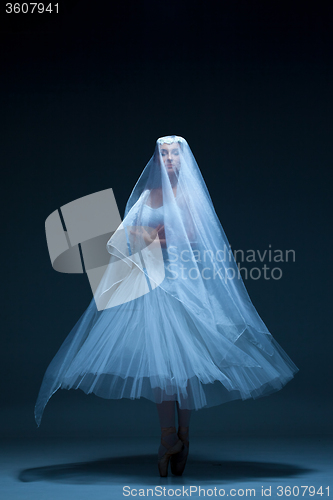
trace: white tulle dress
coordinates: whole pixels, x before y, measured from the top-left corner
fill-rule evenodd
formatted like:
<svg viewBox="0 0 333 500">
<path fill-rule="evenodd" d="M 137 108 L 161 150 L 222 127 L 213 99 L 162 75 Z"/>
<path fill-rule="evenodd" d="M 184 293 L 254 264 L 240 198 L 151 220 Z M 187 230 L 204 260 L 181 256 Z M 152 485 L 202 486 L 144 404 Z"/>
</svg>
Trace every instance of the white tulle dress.
<svg viewBox="0 0 333 500">
<path fill-rule="evenodd" d="M 122 224 L 106 245 L 110 255 L 110 264 L 100 286 L 100 298 L 107 289 L 107 299 L 102 310 L 97 309 L 95 296 L 60 348 L 46 371 L 35 406 L 35 418 L 39 426 L 46 403 L 58 389 L 80 389 L 104 398 L 146 398 L 157 403 L 166 400 L 177 400 L 181 408 L 198 410 L 237 399 L 258 398 L 279 390 L 292 379 L 298 368 L 270 333 L 251 302 L 241 277 L 233 277 L 230 269 L 239 270 L 232 256 L 224 261 L 220 258 L 223 245 L 230 247 L 214 209 L 206 186 L 187 142 L 175 135 L 158 140 L 154 155 L 143 171 L 129 199 Z M 131 228 L 145 227 L 154 230 L 163 225 L 163 231 L 153 242 L 160 241 L 160 263 L 147 243 L 140 240 L 136 231 L 133 241 Z M 167 152 L 174 146 L 174 154 L 179 157 L 164 168 L 163 144 Z M 150 204 L 156 193 L 163 197 L 163 204 L 155 207 Z M 125 264 L 120 276 L 114 265 L 116 259 Z"/>
</svg>

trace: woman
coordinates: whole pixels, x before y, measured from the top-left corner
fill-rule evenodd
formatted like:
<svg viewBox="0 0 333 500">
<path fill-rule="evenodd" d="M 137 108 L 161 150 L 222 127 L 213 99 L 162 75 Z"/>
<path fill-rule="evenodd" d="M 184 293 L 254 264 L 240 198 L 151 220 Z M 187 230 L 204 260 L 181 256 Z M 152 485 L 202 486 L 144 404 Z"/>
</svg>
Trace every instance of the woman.
<svg viewBox="0 0 333 500">
<path fill-rule="evenodd" d="M 60 388 L 78 388 L 105 398 L 146 398 L 156 402 L 162 434 L 158 457 L 160 476 L 167 476 L 169 460 L 173 474 L 181 475 L 185 467 L 189 446 L 189 426 L 191 411 L 237 399 L 257 398 L 280 390 L 299 370 L 267 329 L 249 298 L 223 229 L 216 214 L 208 191 L 197 164 L 186 141 L 177 135 L 157 139 L 154 155 L 145 167 L 128 200 L 123 222 L 107 243 L 110 261 L 92 301 L 63 344 L 46 371 L 35 408 L 36 421 L 39 426 L 45 405 L 53 393 Z M 178 416 L 178 433 L 175 424 L 176 408 Z"/>
</svg>

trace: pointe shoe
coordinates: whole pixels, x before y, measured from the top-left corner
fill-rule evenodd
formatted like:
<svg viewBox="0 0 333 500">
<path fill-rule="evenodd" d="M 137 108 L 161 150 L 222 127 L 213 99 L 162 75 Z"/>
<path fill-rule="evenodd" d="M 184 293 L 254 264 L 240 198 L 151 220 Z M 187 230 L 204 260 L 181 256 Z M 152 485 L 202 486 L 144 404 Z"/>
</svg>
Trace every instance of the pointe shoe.
<svg viewBox="0 0 333 500">
<path fill-rule="evenodd" d="M 167 450 L 162 456 L 158 458 L 158 464 L 159 472 L 161 477 L 167 477 L 168 471 L 168 467 L 169 461 L 171 456 L 178 453 L 182 450 L 183 446 L 183 442 L 179 439 L 173 446 L 162 438 L 170 434 L 176 434 L 176 430 L 174 426 L 169 428 L 162 428 L 162 432 L 161 443 Z"/>
<path fill-rule="evenodd" d="M 183 449 L 178 453 L 172 456 L 170 460 L 171 470 L 172 474 L 180 477 L 183 473 L 185 468 L 188 455 L 189 451 L 189 442 L 188 438 L 189 428 L 187 427 L 179 427 L 178 436 L 183 443 Z"/>
</svg>

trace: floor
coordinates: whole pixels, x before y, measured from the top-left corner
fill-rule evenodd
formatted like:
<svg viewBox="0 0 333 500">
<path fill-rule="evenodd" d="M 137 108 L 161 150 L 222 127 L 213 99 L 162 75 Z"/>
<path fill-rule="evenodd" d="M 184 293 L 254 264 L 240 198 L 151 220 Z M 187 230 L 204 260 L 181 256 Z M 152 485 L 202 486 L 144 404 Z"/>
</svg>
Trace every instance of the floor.
<svg viewBox="0 0 333 500">
<path fill-rule="evenodd" d="M 156 461 L 158 438 L 117 438 L 71 439 L 65 438 L 11 439 L 1 441 L 0 458 L 0 499 L 5 500 L 70 500 L 115 500 L 130 497 L 184 498 L 234 496 L 271 497 L 269 498 L 304 497 L 327 498 L 333 494 L 333 437 L 307 436 L 302 437 L 246 438 L 228 436 L 228 439 L 219 437 L 191 437 L 190 454 L 184 475 L 180 478 L 170 475 L 166 478 L 159 477 Z"/>
</svg>

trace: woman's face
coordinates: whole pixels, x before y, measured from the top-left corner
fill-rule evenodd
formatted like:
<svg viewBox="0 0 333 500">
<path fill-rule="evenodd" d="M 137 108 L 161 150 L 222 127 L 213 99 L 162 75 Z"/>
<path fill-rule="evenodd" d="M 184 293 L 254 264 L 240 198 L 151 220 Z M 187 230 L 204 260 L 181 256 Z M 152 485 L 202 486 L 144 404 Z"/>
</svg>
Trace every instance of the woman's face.
<svg viewBox="0 0 333 500">
<path fill-rule="evenodd" d="M 180 146 L 176 141 L 175 143 L 169 144 L 163 143 L 160 147 L 160 153 L 166 169 L 168 173 L 171 173 L 179 170 L 180 166 Z"/>
</svg>

